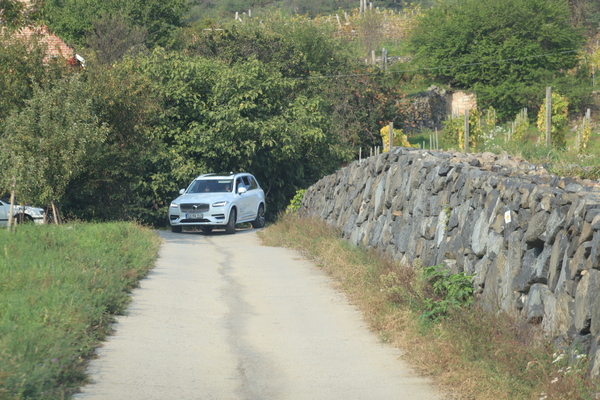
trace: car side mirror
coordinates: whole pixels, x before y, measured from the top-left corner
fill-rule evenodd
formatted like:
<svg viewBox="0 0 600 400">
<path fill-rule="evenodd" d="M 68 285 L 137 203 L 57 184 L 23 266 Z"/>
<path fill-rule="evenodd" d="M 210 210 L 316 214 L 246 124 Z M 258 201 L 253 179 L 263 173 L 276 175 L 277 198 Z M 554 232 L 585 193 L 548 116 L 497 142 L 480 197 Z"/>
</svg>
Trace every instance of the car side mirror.
<svg viewBox="0 0 600 400">
<path fill-rule="evenodd" d="M 244 187 L 240 187 L 239 189 L 238 187 L 238 194 L 241 194 L 239 195 L 246 193 L 247 191 L 248 190 Z"/>
<path fill-rule="evenodd" d="M 185 189 L 180 189 L 179 194 L 182 195 L 185 193 Z"/>
</svg>

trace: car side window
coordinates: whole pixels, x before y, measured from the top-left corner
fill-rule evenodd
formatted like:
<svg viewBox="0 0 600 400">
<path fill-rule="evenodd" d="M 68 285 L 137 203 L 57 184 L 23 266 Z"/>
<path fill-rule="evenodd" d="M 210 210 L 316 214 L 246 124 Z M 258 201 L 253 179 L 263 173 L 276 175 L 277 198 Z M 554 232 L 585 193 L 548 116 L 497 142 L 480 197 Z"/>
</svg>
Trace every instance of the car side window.
<svg viewBox="0 0 600 400">
<path fill-rule="evenodd" d="M 250 182 L 248 178 L 248 176 L 244 176 L 242 177 L 244 184 L 244 185 L 248 191 L 251 187 Z"/>
<path fill-rule="evenodd" d="M 251 176 L 247 178 L 249 178 L 250 184 L 249 190 L 257 189 L 258 187 L 258 186 L 254 177 Z"/>
<path fill-rule="evenodd" d="M 243 183 L 242 178 L 237 178 L 236 181 L 236 193 L 239 192 L 239 188 L 244 187 L 246 186 Z"/>
</svg>

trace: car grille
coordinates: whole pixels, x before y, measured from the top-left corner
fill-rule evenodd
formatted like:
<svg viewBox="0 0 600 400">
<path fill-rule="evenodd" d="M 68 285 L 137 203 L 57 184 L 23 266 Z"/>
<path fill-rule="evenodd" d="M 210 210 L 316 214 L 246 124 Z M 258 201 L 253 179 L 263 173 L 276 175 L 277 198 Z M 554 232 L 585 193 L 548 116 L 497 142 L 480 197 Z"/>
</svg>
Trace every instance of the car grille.
<svg viewBox="0 0 600 400">
<path fill-rule="evenodd" d="M 180 220 L 180 223 L 194 223 L 211 222 L 207 219 L 184 219 Z"/>
<path fill-rule="evenodd" d="M 210 209 L 209 204 L 199 203 L 200 204 L 190 203 L 186 203 L 184 204 L 180 204 L 180 208 L 182 212 L 206 212 Z"/>
</svg>

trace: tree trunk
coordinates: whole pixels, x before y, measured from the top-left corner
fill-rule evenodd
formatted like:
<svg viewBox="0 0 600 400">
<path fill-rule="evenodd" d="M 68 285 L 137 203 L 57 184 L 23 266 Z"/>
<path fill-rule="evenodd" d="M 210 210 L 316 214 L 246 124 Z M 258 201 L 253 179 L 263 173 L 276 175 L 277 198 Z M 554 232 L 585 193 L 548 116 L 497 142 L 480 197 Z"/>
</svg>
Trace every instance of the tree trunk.
<svg viewBox="0 0 600 400">
<path fill-rule="evenodd" d="M 12 229 L 12 226 L 14 222 L 13 214 L 14 208 L 15 197 L 16 187 L 16 177 L 13 177 L 13 183 L 11 193 L 10 201 L 10 205 L 8 219 L 8 227 L 9 233 Z"/>
<path fill-rule="evenodd" d="M 53 202 L 51 203 L 54 219 L 55 224 L 58 225 L 62 222 L 60 217 L 59 210 L 58 206 Z"/>
</svg>

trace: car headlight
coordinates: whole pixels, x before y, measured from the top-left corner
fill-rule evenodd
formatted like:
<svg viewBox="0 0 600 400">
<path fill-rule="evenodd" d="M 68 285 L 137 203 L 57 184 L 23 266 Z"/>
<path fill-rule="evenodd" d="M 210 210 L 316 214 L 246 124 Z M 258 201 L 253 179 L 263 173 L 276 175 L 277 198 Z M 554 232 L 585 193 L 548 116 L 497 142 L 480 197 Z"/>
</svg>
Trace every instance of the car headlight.
<svg viewBox="0 0 600 400">
<path fill-rule="evenodd" d="M 171 203 L 170 206 L 170 208 L 179 208 L 179 205 L 175 203 Z"/>
<path fill-rule="evenodd" d="M 221 201 L 219 202 L 213 203 L 212 206 L 215 207 L 222 207 L 226 205 L 227 203 L 228 205 L 228 201 Z"/>
</svg>

